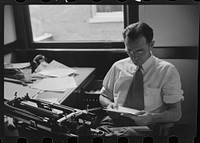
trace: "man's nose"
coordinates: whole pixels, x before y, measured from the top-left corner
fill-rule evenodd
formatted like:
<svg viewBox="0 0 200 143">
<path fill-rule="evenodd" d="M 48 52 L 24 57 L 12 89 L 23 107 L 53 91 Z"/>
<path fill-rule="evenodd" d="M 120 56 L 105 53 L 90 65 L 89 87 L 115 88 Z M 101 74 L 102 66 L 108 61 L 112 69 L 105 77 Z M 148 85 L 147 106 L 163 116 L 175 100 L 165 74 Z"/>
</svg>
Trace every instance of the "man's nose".
<svg viewBox="0 0 200 143">
<path fill-rule="evenodd" d="M 131 55 L 134 59 L 138 57 L 138 55 L 136 53 L 132 52 Z"/>
</svg>

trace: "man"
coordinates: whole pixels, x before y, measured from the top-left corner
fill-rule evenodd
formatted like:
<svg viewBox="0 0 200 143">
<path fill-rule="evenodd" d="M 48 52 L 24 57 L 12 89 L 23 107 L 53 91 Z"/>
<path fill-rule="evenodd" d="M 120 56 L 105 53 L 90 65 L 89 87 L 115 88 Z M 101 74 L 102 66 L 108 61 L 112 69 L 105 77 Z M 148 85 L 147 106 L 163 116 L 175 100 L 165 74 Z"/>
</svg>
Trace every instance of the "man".
<svg viewBox="0 0 200 143">
<path fill-rule="evenodd" d="M 153 30 L 148 24 L 139 22 L 130 25 L 123 31 L 123 35 L 125 47 L 125 51 L 126 51 L 129 57 L 115 62 L 106 75 L 104 79 L 100 97 L 99 99 L 102 106 L 109 108 L 118 108 L 118 106 L 122 106 L 130 108 L 137 108 L 133 106 L 135 100 L 136 104 L 140 104 L 144 107 L 139 109 L 141 111 L 137 113 L 137 116 L 130 114 L 122 114 L 116 117 L 110 115 L 103 120 L 102 125 L 109 125 L 109 127 L 139 125 L 153 125 L 157 123 L 173 122 L 177 121 L 181 118 L 182 114 L 181 109 L 181 102 L 184 98 L 181 88 L 180 76 L 176 68 L 172 64 L 158 58 L 153 55 L 151 51 L 154 45 L 155 41 L 153 41 Z M 137 90 L 142 87 L 141 91 L 142 93 L 143 103 L 139 103 L 135 96 L 138 93 L 130 92 L 131 88 L 133 85 L 133 81 L 136 75 L 136 72 L 140 70 L 143 77 L 142 85 L 140 85 L 135 89 Z M 136 133 L 132 133 L 128 135 L 139 135 Z M 104 120 L 105 121 L 110 123 L 109 124 L 105 124 Z M 135 85 L 140 83 L 135 81 Z"/>
</svg>

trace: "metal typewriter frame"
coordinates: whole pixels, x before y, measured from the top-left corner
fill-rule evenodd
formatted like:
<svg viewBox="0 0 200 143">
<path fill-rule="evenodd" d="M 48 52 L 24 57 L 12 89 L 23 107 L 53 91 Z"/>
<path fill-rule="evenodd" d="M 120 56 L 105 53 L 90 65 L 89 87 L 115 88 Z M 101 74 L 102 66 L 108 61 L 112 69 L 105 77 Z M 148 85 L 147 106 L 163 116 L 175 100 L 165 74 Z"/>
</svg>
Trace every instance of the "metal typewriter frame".
<svg viewBox="0 0 200 143">
<path fill-rule="evenodd" d="M 79 127 L 82 126 L 86 127 L 92 132 L 98 133 L 99 131 L 96 130 L 91 128 L 92 123 L 95 119 L 96 116 L 88 110 L 82 110 L 62 105 L 52 103 L 37 99 L 32 99 L 28 97 L 28 95 L 24 96 L 26 97 L 20 97 L 22 98 L 17 97 L 14 99 L 9 101 L 5 101 L 4 104 L 5 109 L 4 110 L 4 114 L 14 119 L 17 123 L 21 123 L 25 124 L 31 129 L 37 130 L 41 130 L 57 134 L 61 134 L 65 136 L 73 136 L 77 137 L 81 135 L 80 133 L 79 135 Z"/>
</svg>

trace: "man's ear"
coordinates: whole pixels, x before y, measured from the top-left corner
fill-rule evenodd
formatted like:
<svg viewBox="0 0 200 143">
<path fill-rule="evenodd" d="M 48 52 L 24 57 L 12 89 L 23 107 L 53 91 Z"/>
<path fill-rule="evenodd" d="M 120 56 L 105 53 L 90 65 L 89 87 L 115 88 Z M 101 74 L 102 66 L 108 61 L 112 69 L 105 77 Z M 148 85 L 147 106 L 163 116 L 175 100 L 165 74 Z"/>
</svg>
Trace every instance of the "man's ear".
<svg viewBox="0 0 200 143">
<path fill-rule="evenodd" d="M 150 49 L 152 50 L 155 44 L 155 43 L 154 39 L 150 44 Z"/>
</svg>

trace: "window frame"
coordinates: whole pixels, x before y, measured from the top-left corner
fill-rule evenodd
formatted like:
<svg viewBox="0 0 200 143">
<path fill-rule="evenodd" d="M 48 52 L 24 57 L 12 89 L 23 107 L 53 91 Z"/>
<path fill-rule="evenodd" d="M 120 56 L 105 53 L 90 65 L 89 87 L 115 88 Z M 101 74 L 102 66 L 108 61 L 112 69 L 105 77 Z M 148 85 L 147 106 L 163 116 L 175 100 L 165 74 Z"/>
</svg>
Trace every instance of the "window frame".
<svg viewBox="0 0 200 143">
<path fill-rule="evenodd" d="M 17 31 L 16 30 L 18 39 L 22 39 L 19 41 L 24 41 L 24 46 L 26 47 L 19 47 L 19 49 L 67 49 L 72 50 L 83 49 L 87 50 L 88 49 L 92 50 L 93 49 L 100 49 L 107 50 L 108 48 L 109 52 L 112 48 L 113 50 L 120 49 L 124 49 L 124 43 L 122 42 L 112 42 L 108 41 L 104 42 L 95 41 L 87 42 L 76 42 L 56 41 L 52 41 L 44 42 L 46 41 L 34 42 L 33 39 L 31 25 L 30 14 L 28 5 L 22 5 L 24 6 L 17 5 L 19 6 L 15 6 L 14 10 L 16 18 L 15 17 L 16 26 L 19 27 L 15 29 L 21 29 Z M 139 17 L 138 12 L 139 14 L 138 8 L 139 10 L 138 5 L 123 5 L 123 9 L 124 13 L 123 12 L 124 18 L 124 27 L 125 27 L 131 23 L 137 22 L 139 18 L 137 17 Z"/>
</svg>

